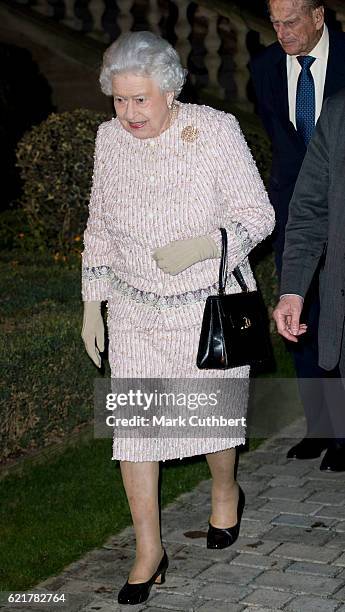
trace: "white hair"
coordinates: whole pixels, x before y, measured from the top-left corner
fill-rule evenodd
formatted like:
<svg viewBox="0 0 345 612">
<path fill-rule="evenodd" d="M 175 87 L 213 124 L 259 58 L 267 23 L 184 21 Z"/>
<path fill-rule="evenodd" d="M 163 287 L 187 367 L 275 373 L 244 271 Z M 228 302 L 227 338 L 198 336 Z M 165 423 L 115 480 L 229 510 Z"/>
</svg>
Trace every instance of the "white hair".
<svg viewBox="0 0 345 612">
<path fill-rule="evenodd" d="M 181 91 L 188 71 L 182 67 L 178 53 L 166 40 L 157 35 L 147 31 L 140 32 L 130 32 L 122 35 L 107 48 L 103 56 L 103 62 L 99 78 L 102 92 L 107 95 L 112 95 L 112 77 L 117 74 L 124 73 L 131 73 L 151 77 L 155 79 L 162 92 L 173 91 L 176 98 Z"/>
</svg>

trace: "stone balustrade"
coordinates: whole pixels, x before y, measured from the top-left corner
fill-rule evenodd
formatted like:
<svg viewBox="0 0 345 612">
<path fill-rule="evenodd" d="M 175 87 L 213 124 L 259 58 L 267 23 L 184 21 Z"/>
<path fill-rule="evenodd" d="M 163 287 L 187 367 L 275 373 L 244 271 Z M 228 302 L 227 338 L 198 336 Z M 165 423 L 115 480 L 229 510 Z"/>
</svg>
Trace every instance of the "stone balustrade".
<svg viewBox="0 0 345 612">
<path fill-rule="evenodd" d="M 248 110 L 252 108 L 248 86 L 249 78 L 248 63 L 252 55 L 275 40 L 275 34 L 268 20 L 254 15 L 229 2 L 198 0 L 191 2 L 185 0 L 13 0 L 14 3 L 29 5 L 31 11 L 36 11 L 69 27 L 96 39 L 106 45 L 117 38 L 120 33 L 132 30 L 148 29 L 167 38 L 177 49 L 181 57 L 183 65 L 188 68 L 191 90 L 195 92 L 196 99 L 200 90 L 205 88 L 219 98 L 229 100 Z M 329 3 L 337 20 L 345 31 L 345 8 L 343 0 L 334 0 Z"/>
</svg>

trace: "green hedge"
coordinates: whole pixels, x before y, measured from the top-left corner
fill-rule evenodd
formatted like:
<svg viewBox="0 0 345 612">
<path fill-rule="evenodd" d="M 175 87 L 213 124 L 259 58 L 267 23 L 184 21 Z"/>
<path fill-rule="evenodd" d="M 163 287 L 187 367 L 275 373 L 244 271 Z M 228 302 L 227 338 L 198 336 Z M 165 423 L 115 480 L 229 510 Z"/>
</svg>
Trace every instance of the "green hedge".
<svg viewBox="0 0 345 612">
<path fill-rule="evenodd" d="M 65 253 L 73 251 L 85 226 L 91 185 L 95 138 L 98 125 L 109 118 L 103 113 L 97 113 L 83 108 L 74 111 L 57 114 L 53 113 L 43 122 L 26 133 L 19 143 L 17 149 L 17 162 L 23 184 L 23 193 L 20 203 L 26 215 L 30 229 L 30 240 L 36 245 Z"/>
</svg>

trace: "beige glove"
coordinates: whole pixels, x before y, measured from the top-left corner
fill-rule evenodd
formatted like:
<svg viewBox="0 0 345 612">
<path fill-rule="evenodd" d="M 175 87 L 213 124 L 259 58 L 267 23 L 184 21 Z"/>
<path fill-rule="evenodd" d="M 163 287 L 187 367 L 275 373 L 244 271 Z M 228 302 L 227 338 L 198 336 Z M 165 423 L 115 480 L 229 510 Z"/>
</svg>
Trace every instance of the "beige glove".
<svg viewBox="0 0 345 612">
<path fill-rule="evenodd" d="M 101 312 L 101 302 L 97 301 L 91 301 L 89 302 L 84 302 L 84 310 L 83 323 L 81 335 L 87 352 L 90 357 L 97 367 L 101 368 L 101 359 L 100 352 L 104 352 L 105 337 L 104 323 Z"/>
<path fill-rule="evenodd" d="M 207 259 L 220 257 L 216 243 L 210 236 L 202 236 L 196 238 L 174 241 L 162 247 L 155 250 L 153 254 L 153 258 L 156 262 L 158 267 L 168 274 L 176 275 L 196 263 Z"/>
</svg>

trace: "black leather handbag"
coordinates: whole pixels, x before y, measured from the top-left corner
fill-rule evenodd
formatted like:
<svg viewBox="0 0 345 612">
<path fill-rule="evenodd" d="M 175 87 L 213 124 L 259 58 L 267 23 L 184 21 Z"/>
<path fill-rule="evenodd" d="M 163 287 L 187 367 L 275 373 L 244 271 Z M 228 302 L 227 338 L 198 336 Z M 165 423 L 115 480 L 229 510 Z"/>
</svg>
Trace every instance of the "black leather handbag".
<svg viewBox="0 0 345 612">
<path fill-rule="evenodd" d="M 222 236 L 222 250 L 219 273 L 219 289 L 218 294 L 207 298 L 204 311 L 197 358 L 197 368 L 202 369 L 227 369 L 247 365 L 260 364 L 272 359 L 272 353 L 266 309 L 260 293 L 256 291 L 249 291 L 240 269 L 236 267 L 232 272 L 242 291 L 234 294 L 225 294 L 227 278 L 227 233 L 224 228 L 220 228 Z"/>
</svg>

